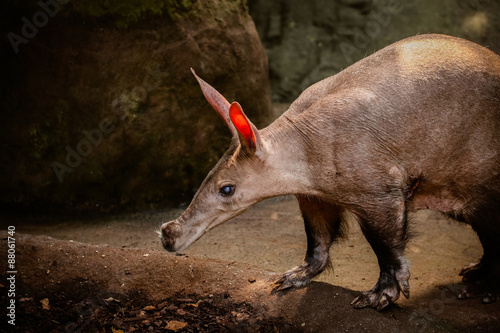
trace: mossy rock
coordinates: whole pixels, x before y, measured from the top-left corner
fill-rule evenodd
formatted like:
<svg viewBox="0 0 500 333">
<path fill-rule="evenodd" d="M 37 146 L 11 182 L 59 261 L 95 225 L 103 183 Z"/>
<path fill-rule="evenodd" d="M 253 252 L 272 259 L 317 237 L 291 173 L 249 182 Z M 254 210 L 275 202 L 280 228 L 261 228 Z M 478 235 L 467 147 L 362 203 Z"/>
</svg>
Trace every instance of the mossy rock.
<svg viewBox="0 0 500 333">
<path fill-rule="evenodd" d="M 134 2 L 123 2 L 123 6 L 109 7 L 107 11 L 95 5 L 102 2 L 88 0 L 66 6 L 26 44 L 21 44 L 17 55 L 9 46 L 3 49 L 9 57 L 2 69 L 6 83 L 0 89 L 3 111 L 0 132 L 2 159 L 0 181 L 4 190 L 0 196 L 2 205 L 36 208 L 43 210 L 134 210 L 187 204 L 205 176 L 230 144 L 230 134 L 224 124 L 205 100 L 190 70 L 191 66 L 231 101 L 238 100 L 252 120 L 261 127 L 269 123 L 271 113 L 267 58 L 245 5 L 239 1 L 146 1 L 134 7 Z M 14 22 L 8 30 L 21 35 L 21 21 Z M 116 25 L 123 18 L 127 27 Z M 30 11 L 25 17 L 33 17 Z"/>
</svg>

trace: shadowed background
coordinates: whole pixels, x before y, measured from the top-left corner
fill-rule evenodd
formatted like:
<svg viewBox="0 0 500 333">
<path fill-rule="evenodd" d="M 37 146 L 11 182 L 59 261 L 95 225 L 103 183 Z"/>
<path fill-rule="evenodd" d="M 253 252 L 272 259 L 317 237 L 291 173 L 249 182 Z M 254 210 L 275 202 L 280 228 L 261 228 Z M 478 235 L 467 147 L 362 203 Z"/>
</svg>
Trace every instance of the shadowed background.
<svg viewBox="0 0 500 333">
<path fill-rule="evenodd" d="M 225 95 L 229 101 L 238 100 L 249 117 L 260 128 L 270 123 L 284 108 L 272 108 L 272 103 L 290 103 L 308 86 L 345 68 L 354 62 L 397 40 L 420 33 L 442 33 L 468 38 L 500 53 L 500 4 L 494 0 L 442 1 L 379 0 L 243 1 L 234 0 L 102 1 L 93 0 L 71 1 L 66 0 L 28 1 L 14 0 L 1 3 L 2 57 L 0 95 L 0 183 L 2 187 L 0 202 L 4 209 L 46 211 L 134 211 L 187 205 L 204 177 L 229 145 L 230 133 L 205 100 L 189 70 L 192 66 L 199 75 Z"/>
<path fill-rule="evenodd" d="M 149 311 L 151 322 L 136 322 L 135 312 L 173 295 L 204 301 L 200 307 L 186 307 L 183 316 L 174 307 L 175 319 L 189 322 L 187 330 L 194 328 L 190 312 L 202 309 L 214 294 L 223 293 L 223 298 L 237 305 L 219 310 L 241 322 L 242 304 L 259 305 L 255 315 L 268 319 L 278 313 L 305 332 L 338 331 L 499 332 L 499 303 L 481 307 L 479 300 L 459 301 L 455 298 L 460 286 L 459 268 L 481 256 L 481 245 L 471 228 L 426 211 L 413 215 L 412 230 L 417 236 L 408 245 L 406 253 L 412 264 L 411 299 L 398 299 L 398 304 L 383 312 L 354 310 L 349 303 L 359 291 L 372 287 L 379 274 L 377 259 L 356 223 L 351 223 L 350 238 L 332 247 L 332 267 L 307 288 L 274 295 L 269 292 L 278 275 L 302 261 L 307 245 L 298 203 L 291 197 L 268 200 L 206 234 L 181 256 L 165 253 L 155 232 L 162 223 L 180 215 L 205 176 L 229 145 L 230 133 L 206 101 L 189 69 L 193 67 L 199 75 L 232 101 L 237 99 L 259 129 L 274 120 L 308 85 L 333 74 L 390 43 L 415 34 L 443 33 L 470 39 L 500 54 L 500 2 L 493 0 L 280 0 L 276 1 L 254 0 L 4 0 L 0 5 L 0 79 L 0 202 L 1 246 L 7 255 L 8 236 L 15 238 L 18 278 L 18 322 L 30 331 L 60 331 L 65 328 L 88 330 L 85 325 L 111 325 L 112 331 L 149 331 L 154 323 L 162 333 L 170 316 Z M 99 297 L 121 301 L 122 323 L 116 321 L 121 314 L 108 307 L 91 307 Z M 13 211 L 35 211 L 43 214 L 9 214 Z M 51 310 L 44 309 L 42 301 L 50 301 Z M 2 291 L 0 303 L 11 297 Z"/>
</svg>

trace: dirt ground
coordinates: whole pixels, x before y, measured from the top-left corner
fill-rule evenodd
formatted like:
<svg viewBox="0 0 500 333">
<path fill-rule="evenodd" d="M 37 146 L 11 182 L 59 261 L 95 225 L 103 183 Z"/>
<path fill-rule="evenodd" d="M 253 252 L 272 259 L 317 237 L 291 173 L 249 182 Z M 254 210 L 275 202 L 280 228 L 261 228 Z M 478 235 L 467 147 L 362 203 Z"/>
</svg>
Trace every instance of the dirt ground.
<svg viewBox="0 0 500 333">
<path fill-rule="evenodd" d="M 97 218 L 87 218 L 43 216 L 1 216 L 1 247 L 3 256 L 7 256 L 8 226 L 15 226 L 15 285 L 8 279 L 10 269 L 2 268 L 0 286 L 3 310 L 15 298 L 15 328 L 7 323 L 8 317 L 3 316 L 0 332 L 110 332 L 407 332 L 500 332 L 500 302 L 483 306 L 479 299 L 459 300 L 455 297 L 461 285 L 458 273 L 462 266 L 478 259 L 482 253 L 476 234 L 468 227 L 427 211 L 419 212 L 412 217 L 412 229 L 416 235 L 407 248 L 407 256 L 411 262 L 411 296 L 409 300 L 403 298 L 380 313 L 372 309 L 354 310 L 350 304 L 359 291 L 370 289 L 379 277 L 376 258 L 357 226 L 351 222 L 349 237 L 331 248 L 333 270 L 325 272 L 306 288 L 284 292 L 272 292 L 272 283 L 285 271 L 300 263 L 305 253 L 306 239 L 297 203 L 292 197 L 264 201 L 237 218 L 210 231 L 181 255 L 163 252 L 156 232 L 162 223 L 178 216 L 182 211 L 176 210 Z M 8 296 L 13 286 L 15 290 L 15 297 Z"/>
</svg>

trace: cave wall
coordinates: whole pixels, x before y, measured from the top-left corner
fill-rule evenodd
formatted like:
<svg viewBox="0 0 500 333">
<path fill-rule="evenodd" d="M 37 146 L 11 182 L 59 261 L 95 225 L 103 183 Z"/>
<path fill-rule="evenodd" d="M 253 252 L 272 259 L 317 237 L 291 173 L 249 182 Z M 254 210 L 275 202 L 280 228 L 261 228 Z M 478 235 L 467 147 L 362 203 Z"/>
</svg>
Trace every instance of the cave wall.
<svg viewBox="0 0 500 333">
<path fill-rule="evenodd" d="M 247 0 L 251 14 L 269 58 L 272 99 L 277 102 L 291 102 L 308 86 L 324 78 L 335 74 L 356 61 L 393 42 L 416 34 L 439 33 L 462 37 L 477 42 L 500 54 L 500 2 L 495 0 L 335 0 L 279 0 L 275 1 L 259 0 Z"/>
<path fill-rule="evenodd" d="M 48 0 L 40 3 L 19 1 L 2 11 L 1 32 L 4 37 L 1 47 L 2 57 L 0 95 L 0 152 L 2 162 L 0 166 L 0 204 L 4 206 L 56 211 L 91 210 L 119 211 L 163 207 L 189 203 L 195 190 L 229 145 L 231 137 L 223 122 L 205 100 L 190 68 L 225 95 L 229 101 L 238 100 L 250 118 L 260 127 L 270 123 L 270 99 L 267 58 L 245 3 L 238 0 L 187 0 L 152 1 L 151 7 L 125 7 L 121 16 L 118 7 L 102 8 L 102 1 L 86 0 L 88 6 L 64 0 Z M 109 3 L 135 3 L 110 0 Z"/>
<path fill-rule="evenodd" d="M 323 78 L 335 74 L 361 58 L 399 39 L 421 33 L 444 33 L 471 39 L 500 53 L 500 2 L 493 0 L 308 0 L 248 0 L 248 5 L 242 0 L 109 0 L 105 2 L 98 0 L 10 0 L 1 4 L 0 27 L 3 38 L 0 47 L 0 158 L 0 206 L 64 210 L 132 210 L 187 204 L 206 174 L 229 145 L 229 131 L 204 99 L 188 68 L 193 67 L 199 75 L 218 89 L 231 101 L 238 100 L 259 128 L 272 121 L 269 82 L 274 102 L 291 102 L 307 87 Z"/>
</svg>

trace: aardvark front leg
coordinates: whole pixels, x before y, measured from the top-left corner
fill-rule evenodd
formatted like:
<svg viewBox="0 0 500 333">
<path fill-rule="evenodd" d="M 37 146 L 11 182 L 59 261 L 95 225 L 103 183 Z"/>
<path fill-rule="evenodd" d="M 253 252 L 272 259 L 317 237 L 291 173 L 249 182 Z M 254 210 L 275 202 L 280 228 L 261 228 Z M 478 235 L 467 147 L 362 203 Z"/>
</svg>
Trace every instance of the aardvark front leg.
<svg viewBox="0 0 500 333">
<path fill-rule="evenodd" d="M 336 206 L 317 198 L 313 197 L 297 196 L 304 221 L 307 238 L 307 249 L 306 256 L 302 264 L 285 273 L 276 283 L 275 290 L 282 290 L 294 287 L 298 288 L 308 285 L 313 278 L 324 270 L 329 262 L 329 249 L 334 239 L 342 234 L 341 223 L 341 215 L 342 209 Z"/>
</svg>

